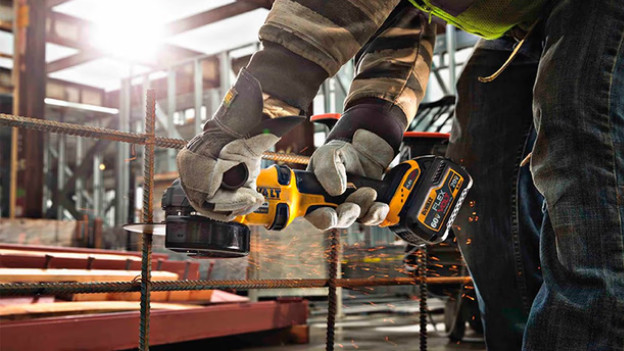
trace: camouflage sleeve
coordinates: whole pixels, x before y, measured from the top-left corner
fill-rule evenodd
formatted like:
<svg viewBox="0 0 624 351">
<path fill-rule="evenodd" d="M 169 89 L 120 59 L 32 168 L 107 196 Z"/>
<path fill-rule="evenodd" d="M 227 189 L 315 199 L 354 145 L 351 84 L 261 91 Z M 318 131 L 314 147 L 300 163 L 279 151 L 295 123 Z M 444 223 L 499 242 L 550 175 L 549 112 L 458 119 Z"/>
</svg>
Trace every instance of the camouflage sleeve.
<svg viewBox="0 0 624 351">
<path fill-rule="evenodd" d="M 336 73 L 340 67 L 355 55 L 381 27 L 400 0 L 276 0 L 259 34 L 263 49 L 254 54 L 247 69 L 261 81 L 264 92 L 303 110 L 307 110 L 319 87 L 326 78 Z"/>
<path fill-rule="evenodd" d="M 405 0 L 395 9 L 378 31 L 356 56 L 356 75 L 351 85 L 345 106 L 347 108 L 366 98 L 375 98 L 388 101 L 401 108 L 406 117 L 404 128 L 410 123 L 416 113 L 418 104 L 422 101 L 430 73 L 436 31 L 435 24 L 429 24 L 426 16 Z"/>
</svg>

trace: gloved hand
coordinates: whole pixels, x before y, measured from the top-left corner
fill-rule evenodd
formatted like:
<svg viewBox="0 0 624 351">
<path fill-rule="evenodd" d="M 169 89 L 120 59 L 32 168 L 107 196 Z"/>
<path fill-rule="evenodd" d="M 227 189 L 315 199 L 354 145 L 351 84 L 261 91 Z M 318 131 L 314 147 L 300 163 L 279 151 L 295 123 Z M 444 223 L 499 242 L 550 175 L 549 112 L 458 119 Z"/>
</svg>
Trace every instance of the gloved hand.
<svg viewBox="0 0 624 351">
<path fill-rule="evenodd" d="M 261 155 L 279 141 L 280 137 L 306 118 L 298 116 L 271 118 L 263 114 L 263 97 L 260 84 L 248 71 L 242 69 L 235 84 L 229 91 L 212 119 L 205 124 L 203 132 L 193 138 L 177 156 L 177 162 L 181 183 L 192 206 L 200 213 L 210 218 L 223 221 L 231 221 L 234 217 L 254 212 L 264 201 L 264 197 L 256 191 L 256 179 L 260 171 Z M 224 173 L 242 163 L 249 172 L 245 185 L 235 190 L 225 189 L 222 185 Z"/>
<path fill-rule="evenodd" d="M 375 100 L 358 104 L 346 111 L 331 132 L 325 145 L 316 150 L 312 156 L 308 167 L 315 175 L 325 190 L 332 196 L 339 196 L 347 190 L 347 173 L 359 175 L 375 179 L 381 179 L 385 171 L 397 153 L 406 121 L 403 113 L 399 108 L 385 101 Z M 319 229 L 326 230 L 332 228 L 346 228 L 357 220 L 365 225 L 379 225 L 389 213 L 389 205 L 376 201 L 377 193 L 375 189 L 363 187 L 357 190 L 347 197 L 346 201 L 335 209 L 328 207 L 319 208 L 304 217 Z M 371 130 L 380 130 L 381 136 Z"/>
</svg>

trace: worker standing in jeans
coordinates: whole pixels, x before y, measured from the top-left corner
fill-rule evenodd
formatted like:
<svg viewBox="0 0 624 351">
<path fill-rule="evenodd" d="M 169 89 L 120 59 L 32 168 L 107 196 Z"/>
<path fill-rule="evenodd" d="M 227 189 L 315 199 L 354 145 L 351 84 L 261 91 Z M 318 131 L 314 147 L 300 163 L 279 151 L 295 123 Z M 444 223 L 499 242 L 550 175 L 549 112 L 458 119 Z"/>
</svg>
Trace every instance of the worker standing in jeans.
<svg viewBox="0 0 624 351">
<path fill-rule="evenodd" d="M 382 0 L 276 0 L 260 33 L 263 49 L 254 54 L 214 116 L 177 157 L 181 180 L 192 206 L 208 217 L 223 220 L 254 211 L 264 200 L 254 187 L 262 153 L 270 148 L 302 118 L 322 82 L 355 55 L 358 68 L 345 104 L 345 112 L 322 146 L 312 156 L 309 167 L 329 194 L 338 195 L 346 190 L 346 171 L 379 179 L 397 152 L 403 133 L 424 96 L 432 59 L 435 25 L 412 5 L 441 17 L 463 29 L 495 41 L 480 41 L 458 83 L 458 101 L 448 156 L 466 167 L 476 183 L 453 228 L 476 286 L 489 350 L 624 350 L 624 8 L 620 0 L 504 0 Z M 375 201 L 375 189 L 361 188 L 335 209 L 321 207 L 305 217 L 318 228 L 347 227 L 356 220 L 368 225 L 378 225 L 388 213 L 387 205 Z M 234 192 L 219 187 L 224 172 L 242 162 L 251 171 L 248 183 Z M 505 65 L 506 69 L 495 79 L 481 79 Z M 519 164 L 532 151 L 530 169 Z M 514 47 L 519 51 L 513 61 L 507 62 Z M 521 49 L 516 44 L 525 38 Z"/>
</svg>

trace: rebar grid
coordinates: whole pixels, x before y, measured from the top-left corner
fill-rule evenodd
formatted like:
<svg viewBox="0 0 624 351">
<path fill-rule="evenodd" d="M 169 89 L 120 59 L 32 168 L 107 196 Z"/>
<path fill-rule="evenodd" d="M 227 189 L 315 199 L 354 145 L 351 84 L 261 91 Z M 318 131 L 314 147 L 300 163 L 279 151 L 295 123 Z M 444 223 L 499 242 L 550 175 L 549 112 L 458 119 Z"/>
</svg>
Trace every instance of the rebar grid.
<svg viewBox="0 0 624 351">
<path fill-rule="evenodd" d="M 29 129 L 45 132 L 49 132 L 76 136 L 130 143 L 141 145 L 145 145 L 148 137 L 146 134 L 118 131 L 113 129 L 79 125 L 77 124 L 39 119 L 0 113 L 0 125 Z M 271 152 L 265 152 L 262 156 L 263 159 L 279 162 L 302 164 L 308 164 L 310 158 L 302 155 Z M 165 148 L 181 149 L 186 145 L 187 141 L 180 139 L 161 137 L 154 137 L 154 145 L 158 147 Z"/>
<path fill-rule="evenodd" d="M 328 310 L 327 350 L 333 350 L 335 320 L 337 303 L 336 288 L 351 288 L 368 286 L 411 285 L 421 284 L 421 313 L 426 317 L 426 295 L 426 284 L 465 284 L 471 281 L 470 277 L 439 277 L 427 278 L 426 273 L 420 277 L 363 279 L 337 279 L 337 271 L 339 242 L 338 231 L 333 229 L 330 233 L 330 258 L 329 279 L 247 280 L 225 280 L 217 281 L 203 280 L 160 281 L 154 282 L 150 281 L 151 268 L 152 234 L 143 232 L 142 264 L 141 279 L 130 282 L 63 283 L 16 283 L 0 284 L 0 296 L 17 295 L 46 295 L 84 293 L 119 292 L 141 292 L 141 309 L 139 350 L 149 350 L 149 333 L 150 295 L 151 291 L 169 291 L 227 289 L 242 289 L 308 288 L 329 287 Z M 169 138 L 155 137 L 155 99 L 153 90 L 148 90 L 147 101 L 145 134 L 125 132 L 114 130 L 5 114 L 0 114 L 0 125 L 85 137 L 145 145 L 143 219 L 145 223 L 153 223 L 153 201 L 154 147 L 181 149 L 186 145 L 186 140 Z M 278 162 L 308 164 L 309 157 L 292 154 L 265 152 L 262 158 Z M 424 341 L 426 349 L 426 324 L 423 340 L 421 335 L 421 346 Z M 421 333 L 423 328 L 421 315 Z"/>
<path fill-rule="evenodd" d="M 199 290 L 234 290 L 300 288 L 321 288 L 329 286 L 329 279 L 283 279 L 275 280 L 193 280 L 151 281 L 151 291 L 176 291 Z M 128 292 L 140 292 L 140 281 L 138 276 L 133 282 L 51 282 L 29 283 L 6 283 L 0 284 L 0 296 L 51 295 L 57 295 L 81 293 Z M 418 285 L 422 279 L 418 277 L 399 277 L 395 278 L 377 278 L 373 279 L 357 278 L 335 279 L 336 287 L 348 288 L 401 285 Z M 458 277 L 426 277 L 427 284 L 466 284 L 471 282 L 470 277 L 466 276 Z"/>
</svg>

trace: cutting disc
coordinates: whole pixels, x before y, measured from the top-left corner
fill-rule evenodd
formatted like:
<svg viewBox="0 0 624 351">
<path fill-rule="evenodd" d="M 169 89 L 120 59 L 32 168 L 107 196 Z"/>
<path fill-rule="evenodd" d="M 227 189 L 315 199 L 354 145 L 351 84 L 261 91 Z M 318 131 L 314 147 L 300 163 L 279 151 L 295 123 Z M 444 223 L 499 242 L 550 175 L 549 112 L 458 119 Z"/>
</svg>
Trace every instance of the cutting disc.
<svg viewBox="0 0 624 351">
<path fill-rule="evenodd" d="M 208 219 L 200 216 L 168 216 L 166 223 L 166 235 L 165 246 L 172 251 L 188 253 L 192 258 L 228 258 L 243 257 L 249 254 L 250 240 L 250 231 L 247 226 L 239 223 L 231 222 L 227 223 Z"/>
<path fill-rule="evenodd" d="M 127 224 L 123 226 L 123 229 L 132 232 L 137 233 L 141 233 L 150 234 L 158 236 L 165 236 L 166 228 L 165 224 L 137 223 Z"/>
</svg>

